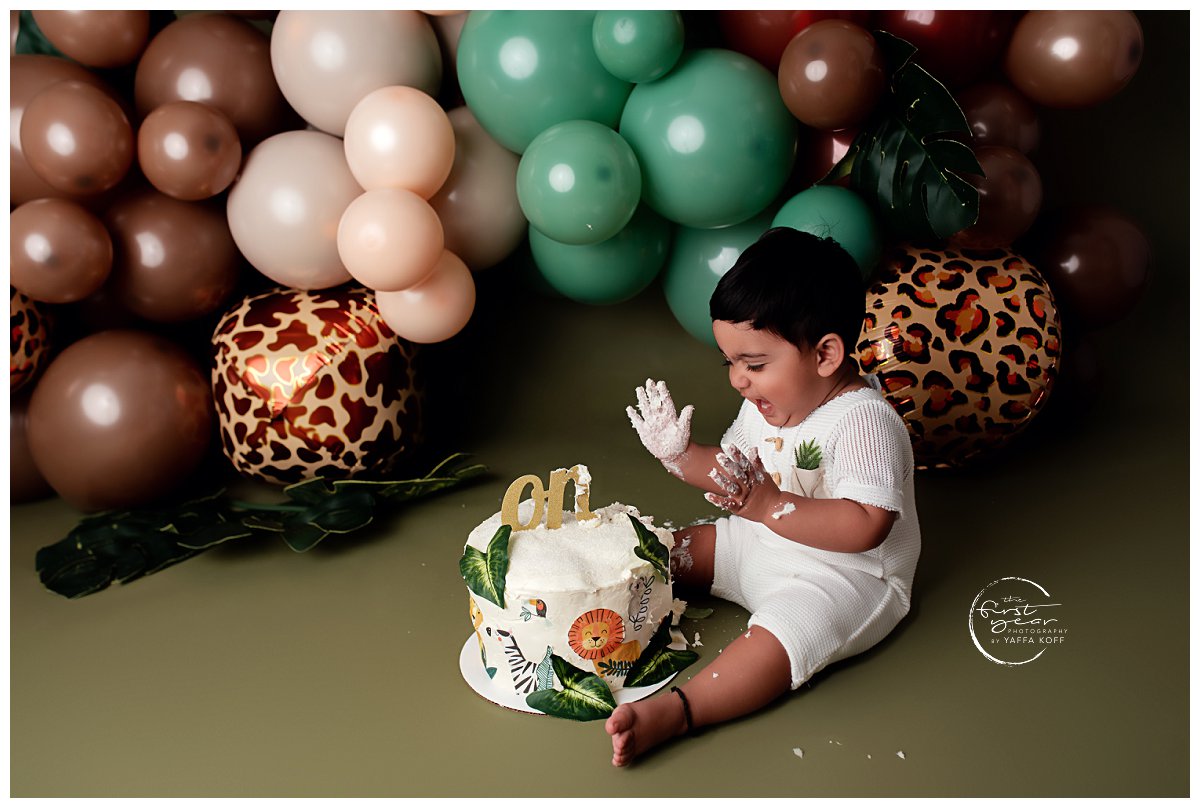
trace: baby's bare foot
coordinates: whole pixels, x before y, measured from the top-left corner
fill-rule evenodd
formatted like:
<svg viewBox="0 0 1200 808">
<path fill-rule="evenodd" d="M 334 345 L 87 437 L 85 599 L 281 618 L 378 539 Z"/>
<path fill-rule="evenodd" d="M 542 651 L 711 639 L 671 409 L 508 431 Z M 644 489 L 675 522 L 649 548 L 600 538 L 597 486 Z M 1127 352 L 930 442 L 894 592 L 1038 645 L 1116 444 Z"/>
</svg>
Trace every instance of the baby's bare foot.
<svg viewBox="0 0 1200 808">
<path fill-rule="evenodd" d="M 686 728 L 681 701 L 677 695 L 670 693 L 649 700 L 620 705 L 606 721 L 605 728 L 612 738 L 613 748 L 612 764 L 619 767 L 628 765 L 639 755 L 669 739 L 683 733 Z"/>
</svg>

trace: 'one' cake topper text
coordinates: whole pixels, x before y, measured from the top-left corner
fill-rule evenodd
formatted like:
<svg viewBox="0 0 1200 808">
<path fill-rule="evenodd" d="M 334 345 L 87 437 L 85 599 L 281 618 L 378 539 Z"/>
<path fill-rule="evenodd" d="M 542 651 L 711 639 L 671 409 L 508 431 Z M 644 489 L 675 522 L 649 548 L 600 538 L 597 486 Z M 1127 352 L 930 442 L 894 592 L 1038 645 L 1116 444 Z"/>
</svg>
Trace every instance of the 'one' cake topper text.
<svg viewBox="0 0 1200 808">
<path fill-rule="evenodd" d="M 569 469 L 557 469 L 550 474 L 548 490 L 537 475 L 530 474 L 519 477 L 510 484 L 503 499 L 501 511 L 501 522 L 510 526 L 514 532 L 533 529 L 541 523 L 544 511 L 547 529 L 561 528 L 566 485 L 569 480 L 574 483 L 575 493 L 574 510 L 578 521 L 589 520 L 597 516 L 589 509 L 589 500 L 591 476 L 586 465 L 576 464 Z M 526 487 L 531 487 L 530 498 L 533 503 L 533 514 L 528 522 L 520 523 L 518 516 L 518 505 Z"/>
</svg>

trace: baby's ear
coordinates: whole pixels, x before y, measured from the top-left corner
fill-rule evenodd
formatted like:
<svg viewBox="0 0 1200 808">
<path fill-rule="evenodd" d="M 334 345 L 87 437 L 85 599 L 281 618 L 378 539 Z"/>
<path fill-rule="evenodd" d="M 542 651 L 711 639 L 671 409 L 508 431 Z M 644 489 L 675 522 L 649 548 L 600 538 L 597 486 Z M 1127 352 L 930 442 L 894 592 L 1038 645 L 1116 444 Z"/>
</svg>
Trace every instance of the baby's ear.
<svg viewBox="0 0 1200 808">
<path fill-rule="evenodd" d="M 816 348 L 818 374 L 824 377 L 830 377 L 840 368 L 846 356 L 846 350 L 844 342 L 841 337 L 834 333 L 825 334 L 817 343 Z"/>
</svg>

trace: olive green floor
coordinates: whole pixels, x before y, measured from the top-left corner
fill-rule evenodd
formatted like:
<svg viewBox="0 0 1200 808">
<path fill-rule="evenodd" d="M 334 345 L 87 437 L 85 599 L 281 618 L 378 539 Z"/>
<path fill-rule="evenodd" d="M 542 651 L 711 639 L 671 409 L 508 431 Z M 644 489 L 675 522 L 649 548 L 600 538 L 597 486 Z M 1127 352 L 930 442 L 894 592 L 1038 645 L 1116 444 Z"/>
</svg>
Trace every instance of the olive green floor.
<svg viewBox="0 0 1200 808">
<path fill-rule="evenodd" d="M 833 667 L 769 710 L 664 748 L 626 771 L 609 767 L 609 741 L 600 726 L 513 713 L 481 700 L 460 679 L 456 659 L 471 630 L 457 562 L 468 529 L 495 510 L 509 479 L 582 461 L 594 472 L 593 502 L 626 501 L 676 525 L 713 512 L 697 493 L 668 476 L 642 450 L 622 411 L 646 376 L 668 379 L 677 401 L 697 404 L 696 436 L 715 441 L 737 408 L 715 355 L 675 326 L 657 288 L 622 306 L 601 309 L 514 295 L 502 274 L 481 281 L 481 310 L 462 340 L 430 353 L 436 434 L 446 450 L 470 450 L 492 470 L 485 480 L 380 520 L 365 532 L 297 555 L 280 543 L 222 547 L 134 584 L 70 602 L 43 590 L 32 568 L 36 549 L 65 535 L 80 515 L 55 499 L 11 508 L 10 776 L 12 796 L 555 796 L 559 797 L 909 795 L 1185 795 L 1189 793 L 1189 491 L 1187 178 L 1179 159 L 1188 152 L 1183 15 L 1146 15 L 1147 60 L 1130 92 L 1098 110 L 1048 116 L 1041 155 L 1048 204 L 1087 200 L 1114 203 L 1142 220 L 1155 246 L 1155 285 L 1129 321 L 1097 335 L 1107 376 L 1090 401 L 1044 413 L 1019 445 L 987 466 L 956 474 L 920 474 L 917 491 L 924 540 L 912 614 L 893 635 L 867 654 Z M 1011 574 L 1038 581 L 1060 602 L 1070 639 L 1031 664 L 1010 670 L 988 661 L 973 647 L 965 625 L 971 600 L 989 582 Z M 716 600 L 714 615 L 684 626 L 702 637 L 701 666 L 744 627 L 744 611 Z"/>
</svg>

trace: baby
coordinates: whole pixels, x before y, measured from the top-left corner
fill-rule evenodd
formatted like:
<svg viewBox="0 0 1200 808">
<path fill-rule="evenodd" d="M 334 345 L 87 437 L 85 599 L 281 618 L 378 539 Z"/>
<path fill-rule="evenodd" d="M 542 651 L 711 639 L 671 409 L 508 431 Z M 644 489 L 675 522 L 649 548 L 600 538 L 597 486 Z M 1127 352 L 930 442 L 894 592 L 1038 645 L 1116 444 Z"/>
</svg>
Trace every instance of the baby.
<svg viewBox="0 0 1200 808">
<path fill-rule="evenodd" d="M 606 722 L 617 767 L 677 735 L 753 712 L 800 685 L 828 663 L 862 652 L 882 640 L 907 613 L 921 540 L 914 498 L 912 448 L 903 422 L 882 395 L 875 377 L 861 377 L 852 353 L 864 316 L 864 287 L 856 262 L 835 242 L 788 228 L 773 228 L 745 250 L 733 268 L 721 279 L 710 301 L 713 330 L 733 386 L 746 400 L 718 448 L 691 441 L 692 406 L 678 413 L 665 384 L 648 380 L 627 412 L 645 447 L 675 476 L 707 492 L 704 497 L 731 515 L 677 532 L 670 564 L 679 587 L 710 592 L 750 611 L 749 629 L 685 684 L 647 700 L 619 706 Z"/>
</svg>

